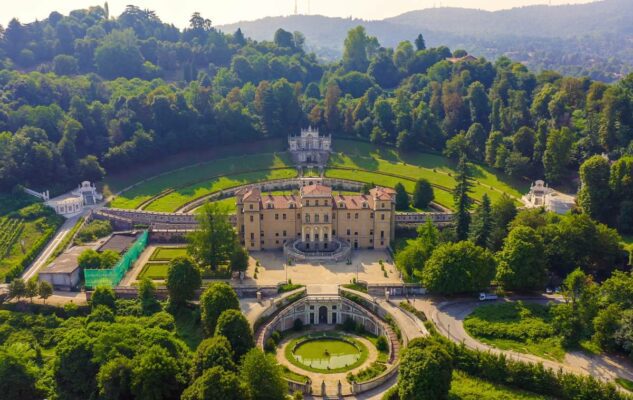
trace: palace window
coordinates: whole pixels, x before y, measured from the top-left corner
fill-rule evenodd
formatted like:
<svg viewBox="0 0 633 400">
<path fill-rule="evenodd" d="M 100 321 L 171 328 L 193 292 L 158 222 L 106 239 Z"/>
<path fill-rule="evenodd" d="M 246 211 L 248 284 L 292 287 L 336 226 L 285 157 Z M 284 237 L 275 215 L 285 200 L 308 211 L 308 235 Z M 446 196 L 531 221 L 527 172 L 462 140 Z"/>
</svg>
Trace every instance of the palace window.
<svg viewBox="0 0 633 400">
<path fill-rule="evenodd" d="M 332 230 L 332 235 L 335 236 L 336 234 L 336 230 Z"/>
<path fill-rule="evenodd" d="M 305 221 L 306 223 L 310 223 L 310 216 L 311 215 L 307 214 L 305 216 Z"/>
<path fill-rule="evenodd" d="M 351 213 L 347 213 L 347 218 L 348 220 L 351 219 Z"/>
<path fill-rule="evenodd" d="M 282 234 L 284 238 L 285 236 L 286 238 L 287 233 L 285 229 Z"/>
<path fill-rule="evenodd" d="M 251 210 L 253 210 L 253 206 L 251 203 L 249 206 L 250 211 Z"/>
<path fill-rule="evenodd" d="M 275 234 L 276 237 L 279 237 L 279 233 L 277 231 Z"/>
<path fill-rule="evenodd" d="M 347 235 L 350 235 L 351 233 L 350 229 L 347 229 Z"/>
<path fill-rule="evenodd" d="M 254 222 L 254 218 L 253 215 L 250 215 L 250 222 Z"/>
<path fill-rule="evenodd" d="M 309 200 L 306 200 L 306 206 L 310 206 L 310 204 Z"/>
<path fill-rule="evenodd" d="M 355 219 L 357 220 L 359 218 L 359 214 L 357 213 L 355 213 Z"/>
<path fill-rule="evenodd" d="M 374 218 L 374 214 L 372 211 L 370 214 L 370 219 L 373 219 Z"/>
<path fill-rule="evenodd" d="M 315 206 L 319 206 L 319 200 L 315 200 Z"/>
<path fill-rule="evenodd" d="M 254 232 L 251 232 L 250 235 L 250 239 L 253 240 L 254 240 Z"/>
<path fill-rule="evenodd" d="M 275 214 L 275 220 L 279 220 L 279 214 Z"/>
<path fill-rule="evenodd" d="M 385 213 L 381 214 L 381 220 L 385 220 L 385 214 L 383 214 Z"/>
<path fill-rule="evenodd" d="M 381 231 L 381 236 L 380 234 L 381 239 L 384 239 L 384 231 Z"/>
<path fill-rule="evenodd" d="M 319 223 L 319 214 L 315 214 L 314 218 L 314 222 L 317 223 Z"/>
<path fill-rule="evenodd" d="M 264 220 L 264 215 L 262 214 L 260 214 L 260 220 Z"/>
<path fill-rule="evenodd" d="M 286 214 L 284 214 L 286 213 L 282 214 L 282 219 L 285 220 L 286 220 Z"/>
<path fill-rule="evenodd" d="M 329 216 L 330 215 L 326 214 L 324 216 L 324 222 L 327 223 L 329 222 Z"/>
</svg>

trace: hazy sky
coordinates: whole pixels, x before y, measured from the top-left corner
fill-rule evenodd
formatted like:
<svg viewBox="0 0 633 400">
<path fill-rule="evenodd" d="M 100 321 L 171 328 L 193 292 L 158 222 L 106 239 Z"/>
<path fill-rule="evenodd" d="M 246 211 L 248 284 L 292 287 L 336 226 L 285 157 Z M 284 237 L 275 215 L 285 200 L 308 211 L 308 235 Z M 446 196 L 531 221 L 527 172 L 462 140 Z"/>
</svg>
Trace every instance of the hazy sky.
<svg viewBox="0 0 633 400">
<path fill-rule="evenodd" d="M 271 16 L 288 15 L 293 13 L 295 0 L 109 0 L 111 15 L 119 15 L 127 4 L 134 4 L 140 7 L 155 10 L 163 21 L 172 23 L 179 27 L 185 26 L 192 12 L 199 11 L 205 18 L 209 18 L 216 25 Z M 477 8 L 491 10 L 504 9 L 533 4 L 546 4 L 549 0 L 371 0 L 297 0 L 299 13 L 370 19 L 380 19 L 397 15 L 407 11 L 438 6 Z M 16 17 L 23 23 L 46 18 L 50 12 L 55 10 L 65 14 L 74 9 L 86 7 L 104 3 L 100 0 L 0 0 L 0 24 L 6 26 L 11 18 Z M 594 0 L 551 0 L 552 5 L 575 3 L 587 3 Z"/>
</svg>

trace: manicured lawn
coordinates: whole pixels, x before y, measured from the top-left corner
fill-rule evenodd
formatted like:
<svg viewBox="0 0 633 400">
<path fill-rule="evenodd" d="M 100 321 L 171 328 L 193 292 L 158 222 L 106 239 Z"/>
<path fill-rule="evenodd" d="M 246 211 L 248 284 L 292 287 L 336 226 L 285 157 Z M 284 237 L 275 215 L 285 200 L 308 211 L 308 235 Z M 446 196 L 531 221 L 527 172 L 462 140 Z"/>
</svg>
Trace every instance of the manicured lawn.
<svg viewBox="0 0 633 400">
<path fill-rule="evenodd" d="M 187 249 L 183 247 L 159 247 L 155 249 L 150 258 L 151 261 L 170 261 L 175 258 L 187 256 Z"/>
<path fill-rule="evenodd" d="M 225 159 L 229 157 L 242 156 L 250 154 L 254 154 L 284 152 L 287 147 L 287 143 L 284 139 L 274 138 L 276 139 L 261 140 L 223 146 L 217 146 L 201 151 L 184 152 L 166 157 L 162 157 L 152 162 L 143 163 L 143 166 L 136 166 L 131 170 L 127 170 L 114 174 L 109 174 L 104 181 L 104 191 L 111 193 L 115 193 L 140 181 L 146 179 L 162 174 L 169 173 L 174 170 L 182 168 L 188 168 L 190 172 L 195 173 L 194 169 L 203 168 L 217 160 Z M 203 165 L 194 165 L 201 163 Z"/>
<path fill-rule="evenodd" d="M 235 157 L 223 158 L 197 165 L 171 171 L 155 177 L 134 187 L 118 196 L 112 201 L 111 206 L 117 208 L 134 209 L 146 201 L 166 190 L 176 188 L 181 188 L 194 185 L 198 183 L 207 181 L 212 177 L 255 171 L 262 171 L 277 168 L 289 167 L 291 163 L 286 153 L 262 153 Z"/>
<path fill-rule="evenodd" d="M 339 170 L 333 175 L 331 169 L 326 170 L 326 175 L 340 178 L 351 179 L 364 171 L 371 172 L 379 172 L 398 175 L 408 178 L 414 181 L 421 178 L 427 179 L 430 183 L 450 188 L 454 187 L 456 183 L 454 177 L 456 173 L 451 161 L 440 155 L 421 153 L 400 156 L 393 148 L 379 148 L 369 143 L 346 140 L 336 140 L 334 148 L 337 153 L 331 156 L 329 166 L 333 168 L 340 167 L 358 169 L 344 173 Z M 485 192 L 494 200 L 500 197 L 502 192 L 518 198 L 529 189 L 529 182 L 520 182 L 507 178 L 481 165 L 470 164 L 471 174 L 476 181 L 472 196 L 479 201 Z M 452 198 L 439 194 L 440 190 L 435 188 L 437 203 L 447 206 L 452 205 Z M 403 180 L 396 177 L 383 177 L 380 184 L 377 180 L 376 184 L 393 187 L 394 183 Z M 358 180 L 365 182 L 371 182 L 371 178 L 378 180 L 377 176 L 360 176 Z M 402 182 L 410 193 L 414 186 L 407 187 L 406 183 Z"/>
<path fill-rule="evenodd" d="M 458 371 L 454 371 L 449 398 L 451 400 L 547 400 L 552 398 L 514 389 L 509 387 L 495 384 L 473 377 Z"/>
<path fill-rule="evenodd" d="M 287 367 L 286 366 L 282 366 L 282 373 L 285 378 L 297 382 L 303 383 L 307 383 L 308 381 L 308 377 L 299 374 L 292 371 Z"/>
<path fill-rule="evenodd" d="M 156 263 L 148 263 L 144 265 L 138 277 L 139 281 L 141 279 L 148 278 L 152 280 L 165 280 L 167 276 L 168 271 L 169 263 L 165 262 L 158 262 Z"/>
<path fill-rule="evenodd" d="M 544 358 L 562 361 L 565 355 L 565 351 L 558 336 L 551 324 L 551 317 L 548 306 L 536 304 L 517 302 L 482 305 L 464 320 L 464 326 L 467 332 L 472 336 L 483 342 L 504 350 L 513 350 L 518 352 L 534 354 Z"/>
<path fill-rule="evenodd" d="M 301 336 L 290 341 L 285 348 L 285 358 L 294 365 L 307 371 L 325 373 L 336 373 L 348 371 L 361 365 L 365 362 L 368 356 L 368 350 L 364 345 L 350 336 L 335 332 L 327 332 L 327 336 L 323 333 L 314 333 Z M 316 338 L 302 344 L 293 352 L 295 345 L 299 342 L 303 341 L 308 338 Z M 337 340 L 338 337 L 342 337 L 355 343 L 358 348 L 353 345 L 341 340 Z"/>
<path fill-rule="evenodd" d="M 174 212 L 185 205 L 189 202 L 209 194 L 222 190 L 254 182 L 277 179 L 292 178 L 296 177 L 297 173 L 295 169 L 286 168 L 282 169 L 266 170 L 258 172 L 252 172 L 215 178 L 190 186 L 179 189 L 155 200 L 148 204 L 144 209 L 150 211 Z"/>
</svg>

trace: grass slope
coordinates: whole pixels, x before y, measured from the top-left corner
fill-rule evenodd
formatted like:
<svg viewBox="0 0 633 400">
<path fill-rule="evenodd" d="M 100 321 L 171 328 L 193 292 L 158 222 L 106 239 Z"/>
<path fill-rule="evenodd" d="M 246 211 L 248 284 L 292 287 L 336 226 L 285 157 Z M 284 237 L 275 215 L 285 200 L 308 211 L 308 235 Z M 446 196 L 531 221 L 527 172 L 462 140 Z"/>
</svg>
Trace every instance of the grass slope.
<svg viewBox="0 0 633 400">
<path fill-rule="evenodd" d="M 453 374 L 451 389 L 449 393 L 449 400 L 546 400 L 551 398 L 495 384 L 475 378 L 461 372 L 455 371 Z"/>
<path fill-rule="evenodd" d="M 333 145 L 336 153 L 330 157 L 329 167 L 335 168 L 326 170 L 326 175 L 339 178 L 359 180 L 365 182 L 373 182 L 379 185 L 391 186 L 400 181 L 404 184 L 408 191 L 413 191 L 413 181 L 422 178 L 427 179 L 430 183 L 445 187 L 449 189 L 455 186 L 455 165 L 448 159 L 439 155 L 423 153 L 408 154 L 400 155 L 395 149 L 387 147 L 380 148 L 370 143 L 339 139 Z M 481 165 L 471 164 L 470 170 L 475 182 L 472 197 L 480 201 L 484 193 L 488 193 L 492 200 L 498 199 L 503 193 L 519 198 L 529 187 L 528 182 L 521 182 L 504 177 Z M 449 193 L 436 189 L 436 197 L 439 203 L 449 207 L 453 204 Z M 370 172 L 397 175 L 403 178 L 388 175 L 378 176 Z M 412 180 L 411 184 L 402 181 L 404 177 Z M 348 168 L 353 170 L 346 170 L 341 168 Z"/>
<path fill-rule="evenodd" d="M 464 320 L 464 327 L 471 336 L 483 342 L 501 349 L 533 354 L 548 359 L 559 361 L 564 360 L 565 352 L 560 340 L 551 324 L 551 317 L 548 306 L 525 303 L 518 302 L 491 304 L 480 306 Z"/>
<path fill-rule="evenodd" d="M 111 206 L 117 208 L 134 209 L 167 189 L 182 188 L 207 181 L 212 177 L 233 174 L 238 174 L 247 172 L 289 167 L 291 165 L 288 156 L 284 153 L 280 154 L 272 153 L 263 153 L 259 154 L 248 155 L 218 159 L 197 165 L 191 165 L 186 168 L 174 170 L 152 178 L 122 193 L 112 201 Z"/>
<path fill-rule="evenodd" d="M 288 178 L 293 178 L 297 176 L 297 170 L 290 168 L 267 170 L 256 172 L 252 172 L 215 178 L 210 180 L 176 190 L 147 204 L 144 209 L 150 211 L 174 212 L 188 203 L 194 200 L 218 191 L 254 182 Z"/>
</svg>

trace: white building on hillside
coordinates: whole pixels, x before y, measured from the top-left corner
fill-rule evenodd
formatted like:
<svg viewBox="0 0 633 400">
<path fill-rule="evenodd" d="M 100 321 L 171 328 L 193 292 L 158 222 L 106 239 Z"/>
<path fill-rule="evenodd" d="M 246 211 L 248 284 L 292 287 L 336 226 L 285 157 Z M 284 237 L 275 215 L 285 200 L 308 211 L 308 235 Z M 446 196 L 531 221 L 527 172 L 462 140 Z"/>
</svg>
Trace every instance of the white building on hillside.
<svg viewBox="0 0 633 400">
<path fill-rule="evenodd" d="M 331 136 L 320 135 L 318 129 L 314 129 L 310 127 L 307 129 L 302 129 L 300 136 L 288 136 L 289 150 L 295 163 L 300 164 L 325 166 L 328 160 L 331 149 Z"/>
<path fill-rule="evenodd" d="M 531 185 L 529 193 L 525 195 L 521 199 L 526 208 L 535 208 L 542 207 L 549 211 L 559 214 L 566 214 L 575 204 L 575 198 L 571 196 L 558 192 L 547 186 L 543 180 L 538 180 Z"/>
<path fill-rule="evenodd" d="M 70 192 L 46 201 L 45 204 L 54 209 L 56 213 L 68 217 L 81 213 L 86 206 L 91 206 L 95 205 L 103 199 L 102 194 L 98 193 L 96 186 L 88 181 L 83 181 L 78 187 L 78 188 Z"/>
</svg>

